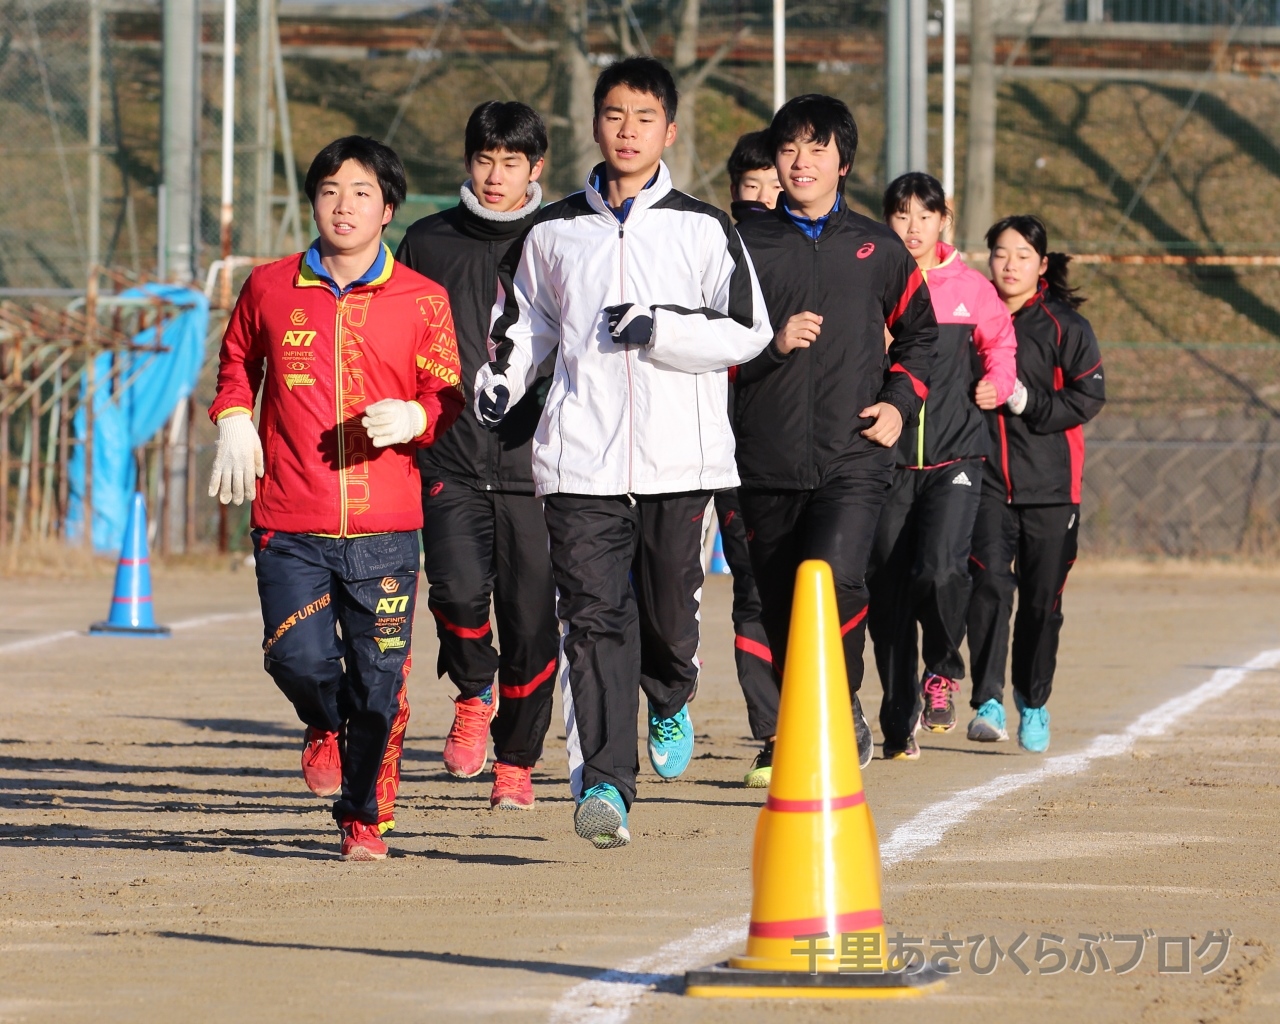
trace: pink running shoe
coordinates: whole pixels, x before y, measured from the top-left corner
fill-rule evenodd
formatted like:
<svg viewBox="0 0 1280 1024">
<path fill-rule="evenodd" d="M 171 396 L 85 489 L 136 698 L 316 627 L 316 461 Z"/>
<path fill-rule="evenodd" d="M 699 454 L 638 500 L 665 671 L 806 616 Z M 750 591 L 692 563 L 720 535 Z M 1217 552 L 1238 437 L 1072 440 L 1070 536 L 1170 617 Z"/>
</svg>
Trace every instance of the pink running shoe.
<svg viewBox="0 0 1280 1024">
<path fill-rule="evenodd" d="M 929 672 L 924 678 L 923 687 L 925 698 L 925 707 L 921 716 L 921 725 L 932 732 L 943 733 L 953 730 L 956 725 L 956 712 L 952 695 L 959 690 L 959 685 L 956 681 Z"/>
<path fill-rule="evenodd" d="M 456 777 L 471 778 L 481 773 L 487 765 L 487 746 L 490 726 L 498 708 L 498 694 L 495 686 L 492 692 L 492 701 L 486 704 L 481 697 L 455 700 L 455 717 L 445 742 L 443 753 L 443 761 L 448 772 Z"/>
</svg>

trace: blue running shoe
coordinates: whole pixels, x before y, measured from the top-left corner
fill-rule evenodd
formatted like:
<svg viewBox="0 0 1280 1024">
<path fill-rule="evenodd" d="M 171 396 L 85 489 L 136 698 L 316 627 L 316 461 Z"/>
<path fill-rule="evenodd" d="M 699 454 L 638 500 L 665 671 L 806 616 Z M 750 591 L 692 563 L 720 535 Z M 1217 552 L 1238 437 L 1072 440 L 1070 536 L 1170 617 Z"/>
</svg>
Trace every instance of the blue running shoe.
<svg viewBox="0 0 1280 1024">
<path fill-rule="evenodd" d="M 967 737 L 970 741 L 988 742 L 1007 741 L 1006 716 L 1001 702 L 995 699 L 989 699 L 978 708 L 975 716 L 968 726 Z"/>
<path fill-rule="evenodd" d="M 589 840 L 599 849 L 608 849 L 629 845 L 630 835 L 627 826 L 627 809 L 617 789 L 611 784 L 601 783 L 592 787 L 583 794 L 576 807 L 574 818 L 576 833 L 581 837 Z"/>
<path fill-rule="evenodd" d="M 1050 715 L 1047 708 L 1030 708 L 1023 706 L 1020 710 L 1021 717 L 1018 732 L 1018 742 L 1023 749 L 1033 753 L 1043 753 L 1048 749 L 1050 742 Z"/>
<path fill-rule="evenodd" d="M 674 779 L 685 771 L 691 758 L 694 746 L 694 734 L 687 704 L 672 718 L 657 718 L 650 704 L 649 709 L 648 753 L 652 767 L 659 776 L 665 779 Z"/>
</svg>

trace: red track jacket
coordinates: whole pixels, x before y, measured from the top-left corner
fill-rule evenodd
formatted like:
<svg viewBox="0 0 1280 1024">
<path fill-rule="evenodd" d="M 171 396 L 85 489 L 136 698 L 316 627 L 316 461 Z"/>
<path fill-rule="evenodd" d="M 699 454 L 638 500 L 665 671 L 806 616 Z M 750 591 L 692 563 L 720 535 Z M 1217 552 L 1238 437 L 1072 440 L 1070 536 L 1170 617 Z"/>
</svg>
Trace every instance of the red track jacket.
<svg viewBox="0 0 1280 1024">
<path fill-rule="evenodd" d="M 395 262 L 387 249 L 382 274 L 339 297 L 307 267 L 302 253 L 254 269 L 241 292 L 222 342 L 216 396 L 209 413 L 213 420 L 234 411 L 251 412 L 260 386 L 262 397 L 259 429 L 264 451 L 265 475 L 259 483 L 252 516 L 253 527 L 340 537 L 415 530 L 422 526 L 421 486 L 413 449 L 433 443 L 453 423 L 464 405 L 453 320 L 446 292 L 435 282 Z M 427 414 L 427 430 L 410 444 L 375 449 L 359 421 L 367 406 L 386 397 L 417 401 Z"/>
</svg>

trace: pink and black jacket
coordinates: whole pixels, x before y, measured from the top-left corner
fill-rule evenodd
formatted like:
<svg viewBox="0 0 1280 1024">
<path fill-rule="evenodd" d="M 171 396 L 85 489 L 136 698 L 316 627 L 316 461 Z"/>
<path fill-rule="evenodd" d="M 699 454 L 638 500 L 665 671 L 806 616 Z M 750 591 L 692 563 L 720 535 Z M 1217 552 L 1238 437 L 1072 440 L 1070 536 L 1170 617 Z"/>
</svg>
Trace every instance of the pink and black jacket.
<svg viewBox="0 0 1280 1024">
<path fill-rule="evenodd" d="M 995 486 L 1009 503 L 1022 505 L 1079 504 L 1085 452 L 1083 425 L 1097 415 L 1105 401 L 1104 375 L 1099 346 L 1089 322 L 1070 306 L 1051 297 L 1043 280 L 1039 292 L 1012 316 L 1017 338 L 1017 372 L 1029 392 L 1023 415 L 1015 416 L 1003 406 L 988 415 L 993 449 L 984 486 Z"/>
<path fill-rule="evenodd" d="M 988 278 L 966 265 L 953 246 L 938 242 L 939 264 L 924 274 L 938 327 L 938 341 L 928 396 L 916 420 L 906 422 L 897 447 L 898 465 L 921 470 L 964 459 L 990 455 L 988 432 L 982 411 L 973 403 L 974 385 L 983 378 L 994 384 L 1000 404 L 1013 393 L 1016 375 L 1015 363 L 1016 335 L 1008 312 Z"/>
</svg>

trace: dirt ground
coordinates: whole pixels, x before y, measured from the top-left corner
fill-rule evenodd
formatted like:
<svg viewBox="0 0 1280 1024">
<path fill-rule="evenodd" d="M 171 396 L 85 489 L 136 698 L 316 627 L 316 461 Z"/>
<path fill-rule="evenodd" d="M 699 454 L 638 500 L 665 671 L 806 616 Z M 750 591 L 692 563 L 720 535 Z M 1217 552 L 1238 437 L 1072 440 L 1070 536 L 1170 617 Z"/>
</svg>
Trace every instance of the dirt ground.
<svg viewBox="0 0 1280 1024">
<path fill-rule="evenodd" d="M 525 814 L 487 810 L 489 780 L 453 781 L 439 761 L 449 717 L 448 682 L 435 680 L 431 621 L 420 616 L 402 797 L 390 860 L 376 865 L 340 863 L 327 805 L 304 790 L 297 767 L 301 727 L 262 669 L 252 571 L 157 571 L 155 612 L 177 628 L 169 641 L 65 636 L 40 646 L 13 646 L 42 635 L 80 630 L 106 612 L 112 580 L 0 580 L 0 1021 L 262 1020 L 313 1019 L 637 1021 L 899 1020 L 903 1003 L 700 1001 L 681 996 L 678 972 L 740 949 L 750 900 L 749 847 L 761 794 L 739 784 L 754 750 L 732 668 L 728 578 L 709 580 L 704 609 L 704 679 L 692 711 L 699 739 L 696 759 L 682 780 L 661 784 L 644 763 L 629 848 L 598 852 L 573 834 L 559 711 L 538 773 L 538 807 Z M 960 938 L 960 970 L 939 993 L 909 1007 L 949 1021 L 1272 1021 L 1280 1019 L 1280 838 L 1280 687 L 1276 672 L 1259 670 L 1167 731 L 1066 774 L 1014 789 L 959 821 L 938 844 L 885 867 L 884 902 L 888 930 L 926 941 Z M 1280 573 L 1084 565 L 1070 582 L 1050 755 L 1070 754 L 1229 667 L 1280 646 Z M 923 738 L 920 762 L 873 762 L 864 779 L 882 843 L 922 809 L 963 806 L 972 788 L 1046 763 L 1011 744 L 971 745 L 961 731 Z M 1069 960 L 1095 935 L 1111 969 L 1085 973 L 1086 958 L 1051 975 L 1057 956 L 1034 957 L 1044 935 L 1061 936 Z M 1211 930 L 1233 934 L 1222 968 L 1203 976 L 1196 954 Z M 993 936 L 1006 954 L 1022 932 L 1026 976 L 1006 955 L 989 974 L 990 943 L 973 953 L 968 937 Z M 1190 973 L 1159 973 L 1157 939 L 1176 963 L 1189 936 Z M 1140 966 L 1117 976 L 1134 946 L 1106 936 L 1149 934 Z M 878 682 L 869 667 L 864 703 L 874 722 Z"/>
</svg>

